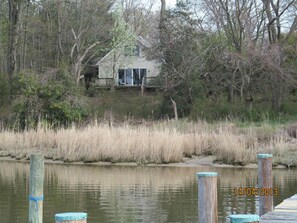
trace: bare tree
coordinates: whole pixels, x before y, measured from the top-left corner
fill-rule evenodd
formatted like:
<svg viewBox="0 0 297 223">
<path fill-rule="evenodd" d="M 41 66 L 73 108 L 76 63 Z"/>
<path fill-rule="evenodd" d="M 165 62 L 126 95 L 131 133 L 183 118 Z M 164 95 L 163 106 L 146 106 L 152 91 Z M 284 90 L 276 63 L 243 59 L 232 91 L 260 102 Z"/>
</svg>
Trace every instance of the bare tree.
<svg viewBox="0 0 297 223">
<path fill-rule="evenodd" d="M 228 99 L 229 102 L 234 102 L 235 98 L 236 92 L 240 92 L 240 99 L 242 98 L 246 91 L 248 91 L 250 83 L 252 71 L 247 68 L 246 64 L 250 64 L 250 61 L 247 61 L 245 57 L 239 56 L 243 51 L 253 50 L 256 45 L 260 44 L 264 28 L 264 19 L 263 12 L 261 12 L 261 7 L 256 0 L 246 0 L 242 1 L 228 0 L 221 0 L 217 1 L 211 0 L 204 0 L 203 7 L 207 9 L 206 17 L 216 25 L 216 30 L 221 37 L 226 39 L 227 42 L 226 49 L 222 55 L 222 63 L 228 71 L 227 79 Z M 245 100 L 251 100 L 251 95 L 250 96 Z"/>
<path fill-rule="evenodd" d="M 119 0 L 119 4 L 123 11 L 123 18 L 126 23 L 130 26 L 130 28 L 135 35 L 139 35 L 148 38 L 155 26 L 153 17 L 154 18 L 155 17 L 154 13 L 153 8 L 156 4 L 157 0 Z"/>
<path fill-rule="evenodd" d="M 249 102 L 253 100 L 253 92 L 261 91 L 255 80 L 259 81 L 259 75 L 265 75 L 270 77 L 269 82 L 266 82 L 270 87 L 272 94 L 272 106 L 274 110 L 279 110 L 282 104 L 286 90 L 292 82 L 291 73 L 290 69 L 287 69 L 286 61 L 277 58 L 285 58 L 283 47 L 288 38 L 292 35 L 297 26 L 296 11 L 293 13 L 293 21 L 287 18 L 294 5 L 295 1 L 291 0 L 280 1 L 266 0 L 259 1 L 255 0 L 246 0 L 242 1 L 228 0 L 221 0 L 217 1 L 211 0 L 204 0 L 203 7 L 208 9 L 205 17 L 217 27 L 212 32 L 217 32 L 222 38 L 226 38 L 227 43 L 226 47 L 221 56 L 221 62 L 227 70 L 227 75 L 228 101 L 234 101 L 234 96 L 238 94 Z M 267 60 L 270 59 L 275 69 L 271 70 L 268 65 Z M 288 26 L 287 30 L 289 30 L 288 34 L 284 33 L 284 26 Z M 259 61 L 254 61 L 255 57 Z"/>
<path fill-rule="evenodd" d="M 8 52 L 8 37 L 9 37 L 7 32 L 6 23 L 5 21 L 8 21 L 9 14 L 8 11 L 8 4 L 6 0 L 1 0 L 0 3 L 1 7 L 0 8 L 0 72 L 3 73 L 7 72 L 8 58 L 7 60 L 8 55 L 7 50 Z"/>
<path fill-rule="evenodd" d="M 189 112 L 189 108 L 194 102 L 196 95 L 200 93 L 201 84 L 200 77 L 200 73 L 203 66 L 203 59 L 211 47 L 204 49 L 202 43 L 207 37 L 206 33 L 199 29 L 199 21 L 193 18 L 187 5 L 178 5 L 175 9 L 167 11 L 165 9 L 165 1 L 162 1 L 162 5 L 159 28 L 160 36 L 159 48 L 161 51 L 161 56 L 163 63 L 161 75 L 164 79 L 165 98 L 174 105 L 174 101 L 179 108 L 179 112 L 184 115 Z"/>
<path fill-rule="evenodd" d="M 16 69 L 16 50 L 18 29 L 19 17 L 23 1 L 24 0 L 10 0 L 8 1 L 9 7 L 9 22 L 8 41 L 9 39 L 8 45 L 7 66 L 7 72 L 9 76 L 10 82 L 11 82 L 12 75 L 13 75 Z"/>
<path fill-rule="evenodd" d="M 281 19 L 288 10 L 293 4 L 296 0 L 286 0 L 282 1 L 278 0 L 275 1 L 271 0 L 262 0 L 265 10 L 268 22 L 267 25 L 267 30 L 270 44 L 274 44 L 279 42 L 281 38 L 282 30 Z M 296 24 L 293 22 L 290 29 L 296 29 Z M 295 18 L 296 20 L 296 15 Z"/>
<path fill-rule="evenodd" d="M 73 18 L 72 23 L 66 25 L 70 29 L 72 36 L 72 44 L 70 52 L 71 70 L 72 74 L 76 77 L 77 84 L 83 77 L 81 73 L 84 66 L 83 61 L 87 58 L 85 57 L 91 58 L 92 56 L 91 51 L 103 41 L 105 41 L 110 37 L 106 36 L 106 32 L 104 25 L 104 21 L 108 19 L 108 12 L 112 5 L 109 1 L 101 0 L 102 1 L 91 0 L 89 1 L 82 1 L 73 5 L 73 8 L 68 16 L 70 16 Z M 76 23 L 75 17 L 80 22 Z"/>
</svg>

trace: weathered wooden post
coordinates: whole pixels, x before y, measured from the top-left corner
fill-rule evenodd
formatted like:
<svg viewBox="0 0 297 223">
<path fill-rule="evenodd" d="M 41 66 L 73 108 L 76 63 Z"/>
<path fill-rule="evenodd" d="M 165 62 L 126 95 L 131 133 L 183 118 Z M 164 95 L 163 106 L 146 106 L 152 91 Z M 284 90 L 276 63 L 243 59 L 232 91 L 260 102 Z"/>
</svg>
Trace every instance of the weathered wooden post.
<svg viewBox="0 0 297 223">
<path fill-rule="evenodd" d="M 218 223 L 218 215 L 217 194 L 217 178 L 218 174 L 215 172 L 199 172 L 201 173 L 197 173 L 198 181 L 198 217 L 199 223 Z"/>
<path fill-rule="evenodd" d="M 259 204 L 259 215 L 261 216 L 268 212 L 273 210 L 273 198 L 272 171 L 272 155 L 270 154 L 259 154 L 257 155 L 258 161 L 258 184 Z"/>
<path fill-rule="evenodd" d="M 259 215 L 251 214 L 237 214 L 235 215 L 231 215 L 229 216 L 231 223 L 259 223 L 260 219 L 259 221 Z"/>
<path fill-rule="evenodd" d="M 87 213 L 80 212 L 74 213 L 76 212 L 71 212 L 67 213 L 60 213 L 55 215 L 55 222 L 58 223 L 87 223 Z"/>
<path fill-rule="evenodd" d="M 43 191 L 44 169 L 44 159 L 42 155 L 37 155 L 34 154 L 30 155 L 30 163 L 29 194 L 29 223 L 42 223 L 43 221 Z"/>
</svg>

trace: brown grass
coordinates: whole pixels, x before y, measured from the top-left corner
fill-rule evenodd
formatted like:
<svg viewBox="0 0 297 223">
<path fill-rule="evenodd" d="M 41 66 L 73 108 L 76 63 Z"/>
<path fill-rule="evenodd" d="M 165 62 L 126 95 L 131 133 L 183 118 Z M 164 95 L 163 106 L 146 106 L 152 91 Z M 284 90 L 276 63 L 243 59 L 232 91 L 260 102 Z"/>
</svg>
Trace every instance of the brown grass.
<svg viewBox="0 0 297 223">
<path fill-rule="evenodd" d="M 211 154 L 216 156 L 217 160 L 224 163 L 239 164 L 244 164 L 256 162 L 256 154 L 260 152 L 267 152 L 271 153 L 276 157 L 275 162 L 294 166 L 296 158 L 291 155 L 296 155 L 296 139 L 289 137 L 285 131 L 277 130 L 267 125 L 260 127 L 239 128 L 231 123 L 220 123 L 215 125 L 211 125 L 204 122 L 193 123 L 189 122 L 160 122 L 158 123 L 144 123 L 143 125 L 133 126 L 127 124 L 111 128 L 109 125 L 101 124 L 95 124 L 82 128 L 78 128 L 74 126 L 72 128 L 55 130 L 44 128 L 41 126 L 36 130 L 30 130 L 23 132 L 15 132 L 3 130 L 0 134 L 0 155 L 4 156 L 8 155 L 21 158 L 27 157 L 32 153 L 42 153 L 45 157 L 57 160 L 62 160 L 67 162 L 80 161 L 94 162 L 99 161 L 149 163 L 162 163 L 181 162 L 184 156 L 201 155 Z M 290 158 L 285 155 L 290 154 Z"/>
</svg>

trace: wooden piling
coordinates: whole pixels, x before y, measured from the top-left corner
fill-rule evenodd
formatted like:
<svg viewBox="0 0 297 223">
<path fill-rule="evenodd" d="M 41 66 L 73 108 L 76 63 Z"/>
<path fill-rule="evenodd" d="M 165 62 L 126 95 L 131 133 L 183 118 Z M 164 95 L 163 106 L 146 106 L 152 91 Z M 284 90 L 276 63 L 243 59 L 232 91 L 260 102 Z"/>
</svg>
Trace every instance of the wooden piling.
<svg viewBox="0 0 297 223">
<path fill-rule="evenodd" d="M 258 161 L 258 175 L 259 205 L 259 215 L 261 216 L 268 212 L 272 211 L 273 209 L 273 193 L 270 192 L 273 190 L 272 175 L 272 155 L 270 154 L 259 154 L 257 155 Z"/>
<path fill-rule="evenodd" d="M 197 173 L 198 181 L 198 215 L 199 223 L 218 223 L 218 214 L 217 193 L 217 178 L 218 174 L 215 172 L 199 172 L 201 173 Z"/>
<path fill-rule="evenodd" d="M 79 212 L 70 212 L 66 213 L 60 213 L 55 215 L 55 222 L 58 223 L 87 223 L 87 213 Z"/>
<path fill-rule="evenodd" d="M 30 166 L 29 187 L 29 223 L 42 223 L 43 221 L 43 199 L 44 199 L 43 195 L 43 191 L 44 169 L 44 159 L 42 155 L 37 155 L 33 154 L 31 155 L 30 156 Z"/>
<path fill-rule="evenodd" d="M 251 214 L 237 214 L 235 215 L 231 215 L 229 216 L 231 223 L 259 223 L 260 219 L 259 221 L 259 215 Z"/>
</svg>

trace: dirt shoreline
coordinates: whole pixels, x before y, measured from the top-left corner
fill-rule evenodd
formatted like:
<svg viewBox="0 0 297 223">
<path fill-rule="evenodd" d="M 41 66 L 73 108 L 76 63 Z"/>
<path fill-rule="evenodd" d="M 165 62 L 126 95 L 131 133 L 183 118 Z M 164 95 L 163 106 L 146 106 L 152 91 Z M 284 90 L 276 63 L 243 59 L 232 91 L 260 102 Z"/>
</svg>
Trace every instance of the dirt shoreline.
<svg viewBox="0 0 297 223">
<path fill-rule="evenodd" d="M 59 160 L 45 159 L 45 164 L 53 164 L 74 165 L 95 166 L 128 166 L 126 167 L 132 166 L 136 167 L 136 166 L 159 167 L 189 167 L 208 166 L 224 168 L 250 168 L 254 169 L 258 168 L 258 164 L 248 164 L 244 166 L 238 165 L 234 165 L 219 163 L 215 163 L 215 156 L 193 156 L 192 158 L 188 158 L 184 157 L 182 162 L 177 163 L 159 164 L 152 164 L 154 163 L 146 164 L 139 164 L 135 162 L 124 162 L 116 163 L 100 161 L 98 162 L 66 162 Z M 4 156 L 6 157 L 0 157 L 0 161 L 4 161 L 21 162 L 29 163 L 29 160 L 25 158 L 21 159 L 17 158 L 13 158 L 9 156 Z M 276 165 L 278 166 L 273 166 L 274 169 L 288 169 L 286 166 L 282 165 Z"/>
</svg>

